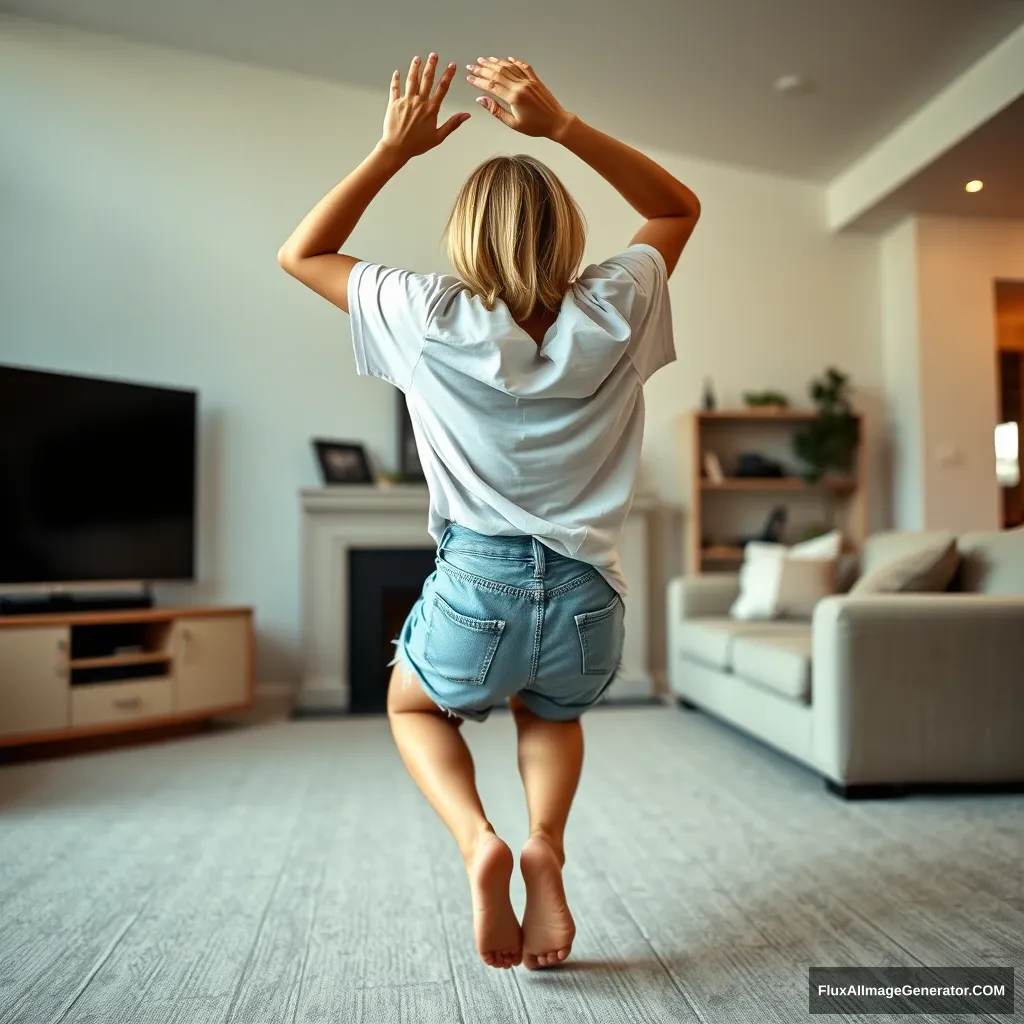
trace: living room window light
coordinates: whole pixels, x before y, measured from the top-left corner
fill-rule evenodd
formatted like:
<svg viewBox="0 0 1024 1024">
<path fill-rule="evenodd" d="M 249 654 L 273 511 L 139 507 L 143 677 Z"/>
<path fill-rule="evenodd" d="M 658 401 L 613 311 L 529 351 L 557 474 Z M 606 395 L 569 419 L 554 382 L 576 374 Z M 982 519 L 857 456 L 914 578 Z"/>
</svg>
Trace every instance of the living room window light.
<svg viewBox="0 0 1024 1024">
<path fill-rule="evenodd" d="M 995 426 L 994 437 L 996 460 L 996 473 L 999 484 L 1005 488 L 1017 487 L 1020 482 L 1019 449 L 1019 427 L 1017 422 L 1006 422 Z"/>
</svg>

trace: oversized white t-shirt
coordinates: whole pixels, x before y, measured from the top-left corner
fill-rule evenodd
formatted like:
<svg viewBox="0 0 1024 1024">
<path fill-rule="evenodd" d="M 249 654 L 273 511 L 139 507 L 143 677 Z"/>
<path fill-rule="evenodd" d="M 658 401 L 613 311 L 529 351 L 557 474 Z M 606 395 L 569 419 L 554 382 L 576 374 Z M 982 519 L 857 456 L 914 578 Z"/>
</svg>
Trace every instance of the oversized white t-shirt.
<svg viewBox="0 0 1024 1024">
<path fill-rule="evenodd" d="M 438 543 L 448 521 L 487 535 L 531 535 L 553 550 L 594 566 L 621 595 L 627 590 L 617 554 L 618 537 L 633 500 L 644 425 L 643 385 L 655 371 L 675 359 L 665 263 L 660 253 L 648 244 L 636 244 L 601 264 L 587 266 L 565 295 L 557 318 L 539 346 L 515 321 L 502 301 L 491 312 L 454 275 L 418 274 L 365 262 L 354 265 L 349 278 L 348 297 L 357 372 L 381 377 L 404 391 L 430 497 L 429 532 Z"/>
</svg>

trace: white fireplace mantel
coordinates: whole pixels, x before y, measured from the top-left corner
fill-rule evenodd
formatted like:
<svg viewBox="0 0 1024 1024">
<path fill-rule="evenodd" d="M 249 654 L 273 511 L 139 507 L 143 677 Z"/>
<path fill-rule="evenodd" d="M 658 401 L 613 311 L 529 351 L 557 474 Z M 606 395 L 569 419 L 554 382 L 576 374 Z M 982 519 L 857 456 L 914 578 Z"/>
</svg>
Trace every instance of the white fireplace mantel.
<svg viewBox="0 0 1024 1024">
<path fill-rule="evenodd" d="M 434 548 L 434 544 L 427 531 L 428 497 L 426 487 L 413 485 L 341 485 L 301 490 L 302 528 L 301 582 L 304 670 L 296 705 L 303 712 L 343 712 L 349 708 L 349 588 L 348 551 L 354 548 Z M 609 692 L 609 700 L 651 698 L 654 689 L 647 656 L 649 553 L 649 518 L 659 505 L 655 497 L 637 496 L 620 539 L 619 554 L 631 590 L 626 601 L 626 638 L 622 671 Z"/>
</svg>

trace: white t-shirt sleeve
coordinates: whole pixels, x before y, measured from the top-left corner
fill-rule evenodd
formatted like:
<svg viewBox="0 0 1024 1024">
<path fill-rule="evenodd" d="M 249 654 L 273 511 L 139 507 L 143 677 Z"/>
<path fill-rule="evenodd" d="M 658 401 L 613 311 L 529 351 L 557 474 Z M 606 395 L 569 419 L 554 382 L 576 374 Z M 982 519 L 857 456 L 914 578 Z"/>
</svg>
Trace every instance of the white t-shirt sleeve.
<svg viewBox="0 0 1024 1024">
<path fill-rule="evenodd" d="M 597 269 L 601 276 L 629 286 L 622 298 L 616 305 L 629 324 L 631 333 L 628 353 L 644 384 L 658 370 L 676 359 L 668 286 L 667 268 L 660 251 L 645 243 L 637 243 L 599 265 Z"/>
<path fill-rule="evenodd" d="M 445 289 L 439 274 L 420 274 L 361 261 L 351 269 L 348 285 L 348 304 L 357 373 L 383 378 L 405 392 L 410 387 L 414 370 L 424 347 L 426 327 L 434 305 Z"/>
</svg>

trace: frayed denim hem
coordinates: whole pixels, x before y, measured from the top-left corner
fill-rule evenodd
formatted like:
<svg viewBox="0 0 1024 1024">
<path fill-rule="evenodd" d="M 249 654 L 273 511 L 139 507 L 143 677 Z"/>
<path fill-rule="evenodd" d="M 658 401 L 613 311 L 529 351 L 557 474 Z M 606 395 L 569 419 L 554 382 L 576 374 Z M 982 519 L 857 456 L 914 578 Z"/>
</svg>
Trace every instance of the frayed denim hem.
<svg viewBox="0 0 1024 1024">
<path fill-rule="evenodd" d="M 449 718 L 463 719 L 463 716 L 438 703 L 430 693 L 429 689 L 410 664 L 401 640 L 396 638 L 392 642 L 396 649 L 395 655 L 388 664 L 387 668 L 400 667 L 402 675 L 402 688 L 408 688 L 414 681 L 419 683 L 423 691 L 439 710 L 444 711 Z"/>
</svg>

